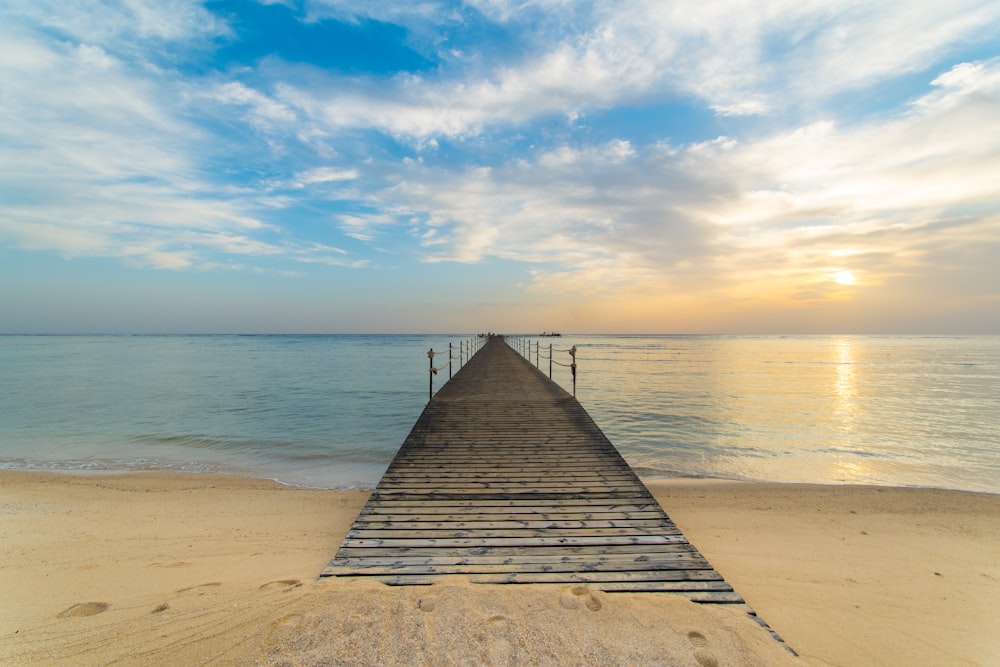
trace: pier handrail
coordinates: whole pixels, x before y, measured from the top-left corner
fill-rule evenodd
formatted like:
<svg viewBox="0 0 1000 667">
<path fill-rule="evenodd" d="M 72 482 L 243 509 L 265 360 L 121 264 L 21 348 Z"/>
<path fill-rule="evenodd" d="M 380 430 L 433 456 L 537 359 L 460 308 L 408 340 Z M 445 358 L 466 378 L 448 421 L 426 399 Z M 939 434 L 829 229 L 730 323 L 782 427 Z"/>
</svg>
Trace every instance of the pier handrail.
<svg viewBox="0 0 1000 667">
<path fill-rule="evenodd" d="M 506 338 L 511 347 L 517 351 L 531 363 L 534 351 L 534 365 L 540 369 L 540 358 L 549 359 L 549 367 L 548 378 L 552 379 L 553 364 L 571 369 L 572 379 L 572 395 L 576 396 L 576 386 L 577 368 L 576 357 L 578 350 L 575 345 L 567 349 L 554 348 L 550 342 L 547 354 L 543 356 L 540 350 L 540 341 L 536 340 L 532 341 L 528 336 L 511 336 Z M 555 360 L 553 355 L 557 352 L 570 354 L 571 359 L 570 363 L 563 363 Z M 534 350 L 532 351 L 532 343 L 534 343 Z"/>
<path fill-rule="evenodd" d="M 481 333 L 479 336 L 460 340 L 458 346 L 458 356 L 454 356 L 455 348 L 453 343 L 449 342 L 447 351 L 448 359 L 447 367 L 449 381 L 453 376 L 453 360 L 458 359 L 460 369 L 480 350 L 487 338 Z M 445 354 L 444 350 L 437 353 L 432 347 L 426 352 L 429 360 L 429 383 L 428 400 L 432 399 L 434 392 L 433 378 L 439 371 L 443 371 L 446 366 L 442 365 L 435 367 L 434 358 Z"/>
</svg>

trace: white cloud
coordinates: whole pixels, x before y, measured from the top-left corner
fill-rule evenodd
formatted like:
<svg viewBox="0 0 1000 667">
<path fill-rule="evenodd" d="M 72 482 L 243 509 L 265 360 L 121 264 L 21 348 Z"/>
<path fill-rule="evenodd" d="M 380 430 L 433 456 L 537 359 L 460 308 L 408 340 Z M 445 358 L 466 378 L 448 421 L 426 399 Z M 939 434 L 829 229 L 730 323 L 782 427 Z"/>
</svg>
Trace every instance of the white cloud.
<svg viewBox="0 0 1000 667">
<path fill-rule="evenodd" d="M 446 15 L 445 6 L 440 2 L 429 0 L 409 0 L 405 2 L 386 2 L 379 0 L 305 0 L 308 20 L 313 21 L 329 18 L 340 20 L 353 21 L 360 19 L 368 19 L 391 23 L 399 23 L 411 25 L 432 20 L 439 20 L 442 15 Z"/>
<path fill-rule="evenodd" d="M 400 220 L 394 214 L 381 212 L 364 215 L 344 214 L 337 216 L 337 221 L 342 232 L 347 236 L 363 242 L 374 242 L 378 236 L 380 228 L 392 228 L 398 226 Z"/>
<path fill-rule="evenodd" d="M 394 210 L 398 221 L 415 219 L 427 261 L 476 261 L 493 256 L 538 265 L 533 274 L 540 288 L 560 291 L 629 285 L 720 285 L 761 280 L 806 281 L 830 271 L 831 257 L 871 282 L 910 272 L 935 260 L 935 245 L 970 248 L 996 237 L 1000 196 L 994 182 L 1000 170 L 1000 60 L 960 65 L 935 79 L 935 89 L 896 117 L 845 128 L 832 121 L 820 122 L 751 142 L 728 138 L 682 146 L 637 148 L 624 141 L 586 148 L 562 146 L 496 167 L 453 170 L 408 162 L 395 172 L 396 185 L 370 195 L 369 204 L 376 210 Z"/>
<path fill-rule="evenodd" d="M 260 128 L 291 125 L 296 116 L 279 104 L 240 84 L 207 88 L 208 96 L 170 70 L 160 69 L 118 38 L 125 32 L 128 38 L 195 40 L 214 30 L 207 19 L 194 28 L 204 10 L 197 4 L 127 2 L 119 8 L 91 3 L 95 16 L 84 16 L 84 5 L 67 6 L 48 18 L 34 16 L 38 8 L 26 5 L 6 12 L 20 20 L 0 25 L 0 159 L 0 240 L 21 248 L 55 250 L 67 256 L 119 257 L 134 265 L 171 269 L 211 267 L 220 255 L 316 262 L 336 252 L 300 249 L 257 215 L 259 210 L 271 208 L 276 199 L 250 183 L 235 188 L 215 176 L 215 166 L 237 160 L 230 143 L 195 121 L 193 111 L 207 99 L 246 106 L 248 121 Z M 318 167 L 301 171 L 301 185 L 353 178 L 353 171 Z M 74 42 L 31 24 L 25 15 L 77 37 L 95 42 Z"/>
<path fill-rule="evenodd" d="M 328 167 L 319 167 L 295 175 L 293 187 L 300 188 L 310 185 L 334 182 L 348 181 L 358 178 L 358 171 L 355 169 L 339 169 Z"/>
<path fill-rule="evenodd" d="M 77 42 L 106 47 L 120 47 L 123 53 L 145 48 L 157 49 L 165 42 L 184 42 L 190 44 L 203 38 L 229 34 L 229 27 L 197 0 L 123 0 L 116 2 L 89 0 L 70 2 L 59 0 L 8 0 L 2 10 L 12 24 L 36 25 Z"/>
<path fill-rule="evenodd" d="M 247 109 L 246 119 L 253 125 L 261 129 L 269 130 L 278 127 L 288 127 L 297 120 L 295 112 L 286 105 L 270 97 L 239 82 L 229 82 L 215 87 L 211 94 L 214 99 L 220 103 L 241 106 Z"/>
<path fill-rule="evenodd" d="M 720 115 L 751 115 L 820 104 L 830 97 L 927 68 L 961 43 L 988 38 L 1000 19 L 1000 5 L 975 0 L 953 3 L 899 1 L 862 5 L 852 2 L 808 2 L 780 0 L 740 7 L 721 0 L 682 5 L 640 0 L 626 4 L 571 5 L 561 2 L 477 2 L 472 5 L 494 21 L 507 22 L 522 34 L 526 50 L 507 59 L 457 61 L 442 52 L 442 67 L 430 73 L 400 75 L 386 82 L 360 78 L 310 79 L 300 83 L 278 66 L 268 73 L 274 77 L 271 96 L 260 94 L 259 108 L 291 110 L 323 133 L 368 128 L 420 142 L 437 137 L 471 137 L 494 125 L 522 125 L 541 116 L 576 115 L 582 110 L 691 96 Z M 451 28 L 459 19 L 431 3 L 424 5 L 363 5 L 330 1 L 311 5 L 312 12 L 322 8 L 338 17 L 371 17 L 412 26 L 433 21 Z"/>
</svg>

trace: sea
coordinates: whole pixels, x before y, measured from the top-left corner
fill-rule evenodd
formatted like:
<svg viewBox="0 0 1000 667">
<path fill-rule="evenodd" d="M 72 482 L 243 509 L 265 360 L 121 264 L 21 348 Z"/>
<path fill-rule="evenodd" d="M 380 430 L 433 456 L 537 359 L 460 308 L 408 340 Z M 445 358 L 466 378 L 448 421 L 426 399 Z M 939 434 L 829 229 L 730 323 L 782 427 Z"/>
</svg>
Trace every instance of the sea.
<svg viewBox="0 0 1000 667">
<path fill-rule="evenodd" d="M 507 339 L 543 371 L 575 396 L 630 463 L 645 480 L 684 477 L 776 482 L 926 487 L 1000 493 L 1000 336 L 848 336 L 564 335 L 557 337 L 527 336 Z M 153 471 L 232 474 L 272 479 L 291 485 L 321 488 L 373 488 L 429 399 L 449 377 L 449 344 L 455 373 L 481 339 L 475 334 L 433 335 L 0 335 L 0 470 L 55 470 L 89 474 Z M 569 366 L 573 347 L 577 366 L 575 382 Z"/>
</svg>

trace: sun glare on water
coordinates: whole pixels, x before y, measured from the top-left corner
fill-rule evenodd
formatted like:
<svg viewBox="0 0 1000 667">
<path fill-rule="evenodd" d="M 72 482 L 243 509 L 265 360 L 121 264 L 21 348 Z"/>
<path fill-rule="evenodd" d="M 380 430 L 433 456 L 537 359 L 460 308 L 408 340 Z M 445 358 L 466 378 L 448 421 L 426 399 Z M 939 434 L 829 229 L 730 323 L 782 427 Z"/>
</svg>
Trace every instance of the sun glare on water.
<svg viewBox="0 0 1000 667">
<path fill-rule="evenodd" d="M 856 282 L 856 278 L 852 271 L 846 270 L 836 272 L 833 276 L 833 279 L 838 283 L 844 285 L 851 285 Z"/>
</svg>

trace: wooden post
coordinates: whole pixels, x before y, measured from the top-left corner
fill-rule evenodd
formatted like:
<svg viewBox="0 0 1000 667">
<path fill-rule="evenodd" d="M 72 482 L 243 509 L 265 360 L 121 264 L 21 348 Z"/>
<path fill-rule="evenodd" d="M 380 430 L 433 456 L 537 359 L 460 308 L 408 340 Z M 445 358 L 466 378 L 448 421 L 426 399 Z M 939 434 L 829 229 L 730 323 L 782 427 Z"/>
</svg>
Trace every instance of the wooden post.
<svg viewBox="0 0 1000 667">
<path fill-rule="evenodd" d="M 550 342 L 549 349 L 549 372 L 548 376 L 550 380 L 552 377 L 552 371 L 553 361 L 552 357 L 553 353 L 553 346 Z"/>
<path fill-rule="evenodd" d="M 577 365 L 576 363 L 576 353 L 577 349 L 575 345 L 569 350 L 569 352 L 572 358 L 571 369 L 572 375 L 573 391 L 573 395 L 575 398 L 576 390 Z"/>
<path fill-rule="evenodd" d="M 452 344 L 453 343 L 449 342 L 449 379 L 453 378 L 452 377 Z"/>
<path fill-rule="evenodd" d="M 434 369 L 433 364 L 434 352 L 432 347 L 428 352 L 429 364 L 429 392 L 428 399 L 430 400 L 433 395 L 433 381 Z"/>
</svg>

